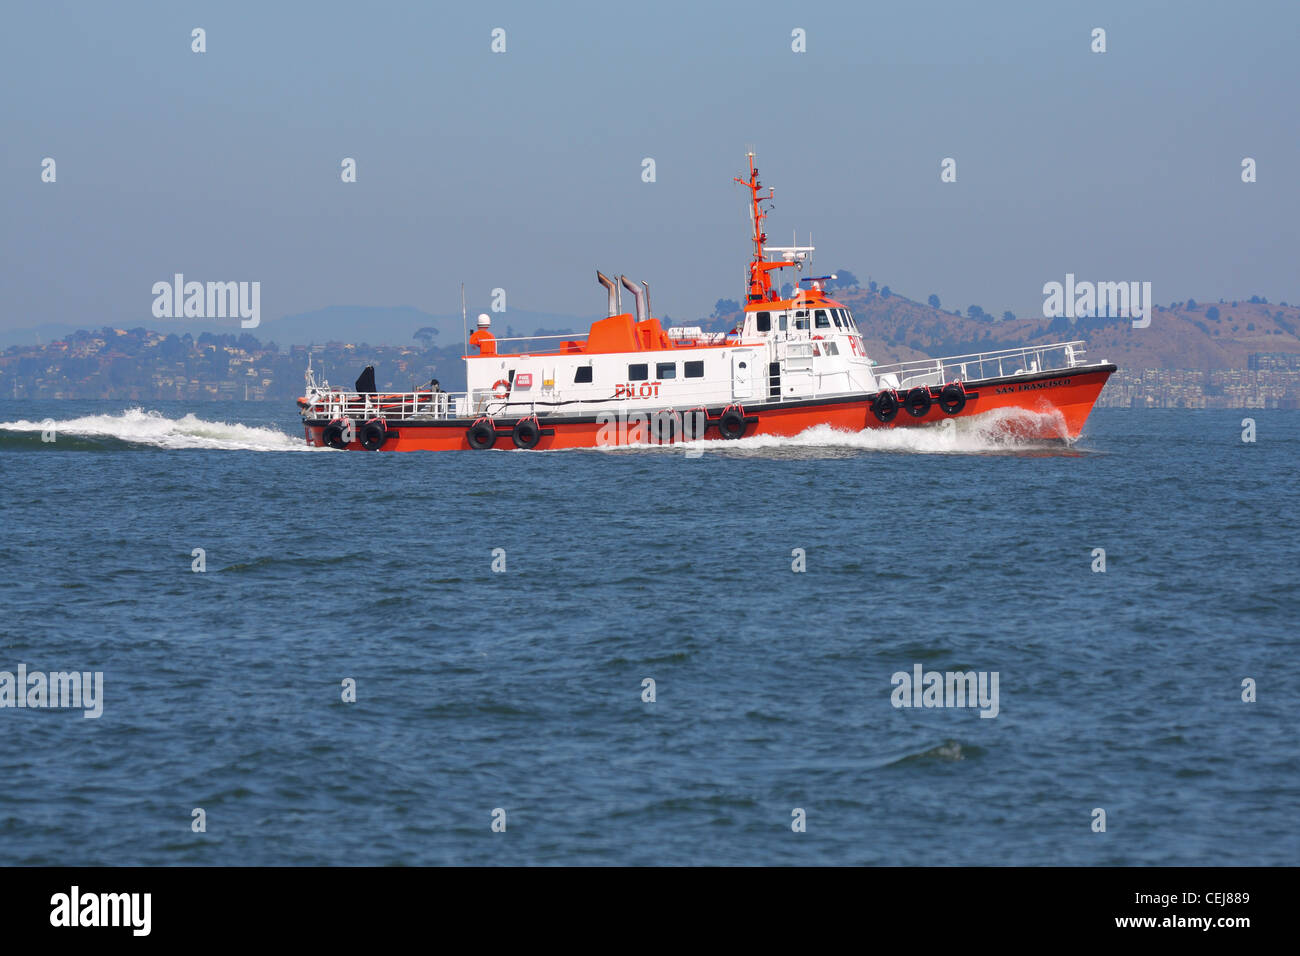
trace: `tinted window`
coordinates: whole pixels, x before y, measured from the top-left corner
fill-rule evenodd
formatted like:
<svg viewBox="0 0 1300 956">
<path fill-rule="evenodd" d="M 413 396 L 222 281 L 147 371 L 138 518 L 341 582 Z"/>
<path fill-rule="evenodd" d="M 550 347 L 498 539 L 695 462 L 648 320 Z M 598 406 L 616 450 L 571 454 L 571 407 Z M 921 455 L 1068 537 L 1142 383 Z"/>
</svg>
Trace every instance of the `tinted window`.
<svg viewBox="0 0 1300 956">
<path fill-rule="evenodd" d="M 704 361 L 689 361 L 684 363 L 684 377 L 689 378 L 700 378 L 704 376 Z"/>
<path fill-rule="evenodd" d="M 833 341 L 828 341 L 824 343 L 827 355 L 838 355 L 838 349 L 837 344 Z"/>
<path fill-rule="evenodd" d="M 778 315 L 779 323 L 779 331 L 788 331 L 788 317 L 786 313 L 781 313 Z"/>
<path fill-rule="evenodd" d="M 832 318 L 837 328 L 843 328 L 846 326 L 842 316 L 841 310 L 836 309 L 831 311 Z"/>
<path fill-rule="evenodd" d="M 771 317 L 769 312 L 760 312 L 756 314 L 756 328 L 758 332 L 767 332 L 771 330 Z"/>
<path fill-rule="evenodd" d="M 831 324 L 828 316 L 826 310 L 820 309 L 815 312 L 815 320 L 816 328 L 822 329 L 826 328 L 830 328 Z"/>
<path fill-rule="evenodd" d="M 628 366 L 628 381 L 644 381 L 648 380 L 648 364 L 632 364 Z"/>
<path fill-rule="evenodd" d="M 592 383 L 592 366 L 581 366 L 576 369 L 574 383 Z"/>
<path fill-rule="evenodd" d="M 676 375 L 676 363 L 658 363 L 656 367 L 656 378 L 661 380 L 670 379 L 675 379 Z"/>
<path fill-rule="evenodd" d="M 809 327 L 809 320 L 807 311 L 796 311 L 794 314 L 794 328 L 797 330 L 807 330 Z"/>
</svg>

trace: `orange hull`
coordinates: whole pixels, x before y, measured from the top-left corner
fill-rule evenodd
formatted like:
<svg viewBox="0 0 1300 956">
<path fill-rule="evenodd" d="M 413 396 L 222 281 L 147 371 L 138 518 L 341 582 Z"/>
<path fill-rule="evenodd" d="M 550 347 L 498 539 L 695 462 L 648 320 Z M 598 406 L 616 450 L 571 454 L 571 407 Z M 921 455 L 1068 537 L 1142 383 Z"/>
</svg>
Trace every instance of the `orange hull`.
<svg viewBox="0 0 1300 956">
<path fill-rule="evenodd" d="M 881 428 L 934 425 L 946 419 L 971 417 L 999 410 L 1023 410 L 1036 415 L 1016 424 L 1017 435 L 1026 439 L 1076 440 L 1114 366 L 1093 366 L 1085 371 L 1063 370 L 969 383 L 967 405 L 954 416 L 943 412 L 936 403 L 920 418 L 901 409 L 889 423 L 880 423 L 871 410 L 871 395 L 780 403 L 745 405 L 745 438 L 760 435 L 793 436 L 820 424 L 846 431 Z M 596 416 L 551 416 L 541 419 L 542 433 L 536 450 L 600 447 L 615 444 L 648 442 L 648 430 L 632 425 L 619 433 Z M 380 451 L 471 450 L 466 433 L 473 420 L 455 420 L 394 423 Z M 516 419 L 497 421 L 496 449 L 515 449 L 509 432 Z M 324 446 L 322 434 L 327 421 L 304 422 L 307 443 Z M 720 407 L 707 410 L 711 425 L 723 413 Z M 358 440 L 347 445 L 347 450 L 365 450 Z M 705 436 L 718 439 L 716 430 Z M 620 434 L 615 442 L 610 440 L 611 434 Z"/>
</svg>

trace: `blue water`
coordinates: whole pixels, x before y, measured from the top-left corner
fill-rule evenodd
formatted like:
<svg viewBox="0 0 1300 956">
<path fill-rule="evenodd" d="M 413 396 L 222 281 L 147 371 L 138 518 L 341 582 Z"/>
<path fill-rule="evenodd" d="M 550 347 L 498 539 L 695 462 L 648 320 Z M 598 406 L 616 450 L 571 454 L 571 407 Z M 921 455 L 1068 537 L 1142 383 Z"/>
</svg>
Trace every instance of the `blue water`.
<svg viewBox="0 0 1300 956">
<path fill-rule="evenodd" d="M 267 405 L 151 405 L 147 415 L 113 403 L 0 403 L 1 669 L 104 671 L 104 716 L 86 720 L 75 710 L 0 709 L 0 864 L 1293 864 L 1300 853 L 1300 750 L 1297 746 L 1297 512 L 1300 412 L 1098 411 L 1073 450 L 1025 448 L 987 432 L 710 444 L 698 459 L 671 450 L 381 454 L 300 451 L 294 411 Z M 985 720 L 975 708 L 894 708 L 891 674 L 922 668 L 999 672 L 999 715 Z M 62 423 L 50 444 L 31 428 L 47 417 Z M 1244 416 L 1257 420 L 1258 441 L 1240 441 Z M 1242 703 L 1242 679 L 1258 682 L 1258 702 Z M 807 833 L 791 831 L 793 808 L 806 810 Z M 206 811 L 207 832 L 191 832 L 192 809 Z M 794 548 L 806 550 L 806 573 L 791 572 Z M 1106 549 L 1106 573 L 1092 571 L 1094 547 Z M 1106 810 L 1106 833 L 1092 832 L 1094 807 Z M 492 572 L 493 548 L 505 548 L 506 572 Z M 491 832 L 494 808 L 506 810 L 506 832 Z M 642 702 L 642 679 L 655 680 L 657 701 Z M 206 549 L 206 572 L 193 572 L 193 548 Z M 344 679 L 356 680 L 356 703 L 341 700 Z"/>
</svg>

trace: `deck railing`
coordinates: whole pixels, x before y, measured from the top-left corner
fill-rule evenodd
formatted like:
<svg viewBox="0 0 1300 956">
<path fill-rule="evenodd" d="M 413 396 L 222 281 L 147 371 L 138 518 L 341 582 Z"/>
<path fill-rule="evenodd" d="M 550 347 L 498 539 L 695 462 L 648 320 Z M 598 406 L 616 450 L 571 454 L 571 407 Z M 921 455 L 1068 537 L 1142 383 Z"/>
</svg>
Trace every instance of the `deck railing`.
<svg viewBox="0 0 1300 956">
<path fill-rule="evenodd" d="M 1086 364 L 1084 342 L 1078 341 L 1005 349 L 962 355 L 873 366 L 877 380 L 889 375 L 897 379 L 897 387 L 908 387 L 912 385 L 939 385 L 956 380 L 967 382 L 1075 367 Z"/>
<path fill-rule="evenodd" d="M 314 418 L 348 418 L 359 424 L 374 418 L 396 421 L 415 419 L 434 420 L 459 417 L 459 408 L 465 407 L 467 393 L 433 392 L 428 391 L 401 393 L 363 393 L 320 386 L 308 388 L 304 398 L 307 404 L 304 412 Z"/>
</svg>

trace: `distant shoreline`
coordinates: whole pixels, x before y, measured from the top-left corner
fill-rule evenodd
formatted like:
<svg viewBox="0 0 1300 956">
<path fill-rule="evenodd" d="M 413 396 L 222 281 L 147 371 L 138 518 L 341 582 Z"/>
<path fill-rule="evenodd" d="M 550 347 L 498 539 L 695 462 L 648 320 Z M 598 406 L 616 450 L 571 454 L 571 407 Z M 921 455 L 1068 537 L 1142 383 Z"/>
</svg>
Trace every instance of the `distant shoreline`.
<svg viewBox="0 0 1300 956">
<path fill-rule="evenodd" d="M 301 394 L 308 364 L 335 385 L 350 386 L 365 365 L 374 364 L 378 389 L 408 392 L 436 377 L 445 390 L 460 391 L 466 386 L 461 342 L 436 343 L 440 333 L 426 326 L 415 331 L 410 344 L 372 344 L 332 340 L 324 344 L 279 346 L 249 333 L 168 334 L 144 328 L 106 328 L 76 331 L 60 340 L 40 345 L 13 345 L 0 352 L 0 400 L 201 401 L 240 401 L 290 403 Z M 1294 351 L 1292 307 L 1236 302 L 1237 312 L 1250 308 L 1260 327 L 1248 322 L 1245 333 L 1260 333 L 1260 345 L 1237 338 L 1230 351 L 1206 349 L 1208 323 L 1224 325 L 1229 338 L 1242 320 L 1224 309 L 1177 302 L 1177 314 L 1159 308 L 1154 328 L 1140 331 L 1114 322 L 1055 331 L 1025 320 L 988 321 L 952 315 L 895 294 L 887 296 L 870 289 L 836 292 L 859 308 L 870 356 L 882 362 L 1006 347 L 1003 339 L 1030 345 L 1045 344 L 1058 331 L 1087 335 L 1089 357 L 1105 358 L 1120 366 L 1100 396 L 1097 407 L 1300 408 L 1300 351 Z M 712 328 L 731 327 L 736 316 L 727 313 L 703 322 Z M 1263 329 L 1265 311 L 1270 308 L 1271 327 Z M 1245 363 L 1217 365 L 1217 358 Z"/>
</svg>

